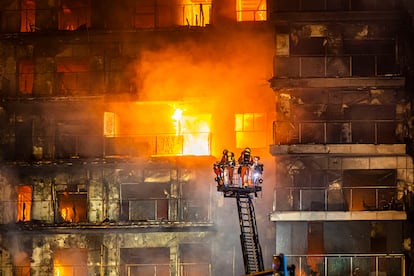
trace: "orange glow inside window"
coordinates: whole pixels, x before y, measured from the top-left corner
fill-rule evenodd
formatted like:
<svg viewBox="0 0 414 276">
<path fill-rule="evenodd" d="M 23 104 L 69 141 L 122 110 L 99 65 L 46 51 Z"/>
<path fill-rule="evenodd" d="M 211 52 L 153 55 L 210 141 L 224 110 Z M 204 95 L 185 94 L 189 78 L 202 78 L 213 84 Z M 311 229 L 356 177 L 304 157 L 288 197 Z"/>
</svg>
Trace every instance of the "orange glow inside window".
<svg viewBox="0 0 414 276">
<path fill-rule="evenodd" d="M 20 9 L 21 17 L 21 22 L 20 31 L 23 32 L 31 32 L 35 31 L 35 9 L 36 5 L 34 0 L 22 0 L 21 3 L 21 11 Z"/>
<path fill-rule="evenodd" d="M 19 63 L 19 89 L 20 93 L 31 94 L 33 89 L 34 75 L 34 65 L 33 61 L 29 60 L 21 60 Z"/>
<path fill-rule="evenodd" d="M 80 193 L 71 193 L 66 192 L 58 194 L 59 213 L 63 222 L 83 222 L 87 221 L 86 213 L 87 205 L 87 195 Z"/>
<path fill-rule="evenodd" d="M 90 26 L 90 9 L 91 5 L 89 0 L 84 1 L 78 0 L 72 1 L 74 0 L 61 0 L 61 4 L 59 12 L 59 30 L 75 30 L 82 26 L 86 27 Z"/>
<path fill-rule="evenodd" d="M 83 275 L 87 275 L 87 249 L 79 248 L 69 248 L 65 249 L 61 249 L 55 250 L 54 255 L 53 263 L 54 267 L 54 276 L 62 276 Z"/>
<path fill-rule="evenodd" d="M 267 9 L 266 0 L 236 0 L 237 21 L 263 21 L 267 20 Z"/>
<path fill-rule="evenodd" d="M 18 196 L 17 203 L 17 221 L 30 221 L 31 208 L 32 202 L 32 188 L 29 186 L 18 186 L 17 191 Z"/>
<path fill-rule="evenodd" d="M 197 26 L 205 26 L 205 25 L 210 23 L 210 21 L 211 1 L 195 0 L 184 0 L 183 3 L 183 13 L 184 25 Z"/>
</svg>

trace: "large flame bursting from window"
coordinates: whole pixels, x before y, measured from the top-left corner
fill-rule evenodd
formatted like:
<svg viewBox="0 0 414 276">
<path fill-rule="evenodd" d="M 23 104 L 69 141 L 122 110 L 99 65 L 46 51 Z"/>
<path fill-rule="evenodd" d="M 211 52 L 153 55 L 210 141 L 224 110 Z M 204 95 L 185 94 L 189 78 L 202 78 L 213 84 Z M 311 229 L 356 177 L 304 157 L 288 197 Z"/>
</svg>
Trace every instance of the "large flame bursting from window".
<svg viewBox="0 0 414 276">
<path fill-rule="evenodd" d="M 183 116 L 183 110 L 179 108 L 175 108 L 174 112 L 172 116 L 173 123 L 175 130 L 175 135 L 182 138 L 182 153 L 185 155 L 210 155 L 210 148 L 209 144 L 210 138 L 210 126 L 211 115 L 207 114 L 201 114 L 190 116 L 191 115 Z"/>
</svg>

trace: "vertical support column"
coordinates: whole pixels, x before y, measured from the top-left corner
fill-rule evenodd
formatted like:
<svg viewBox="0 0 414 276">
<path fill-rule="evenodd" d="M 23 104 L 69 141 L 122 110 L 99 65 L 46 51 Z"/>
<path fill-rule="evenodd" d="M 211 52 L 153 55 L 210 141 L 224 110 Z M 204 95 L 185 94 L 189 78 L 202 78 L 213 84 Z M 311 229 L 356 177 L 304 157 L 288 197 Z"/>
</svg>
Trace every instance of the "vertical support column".
<svg viewBox="0 0 414 276">
<path fill-rule="evenodd" d="M 120 259 L 120 250 L 119 246 L 118 239 L 119 238 L 117 234 L 109 234 L 104 236 L 103 241 L 103 245 L 105 246 L 106 250 L 106 259 L 107 257 L 105 271 L 106 271 L 105 275 L 110 276 L 115 276 L 120 275 L 118 260 Z"/>
<path fill-rule="evenodd" d="M 171 180 L 170 193 L 168 205 L 168 216 L 169 216 L 168 220 L 171 221 L 177 221 L 179 220 L 178 211 L 177 200 L 175 199 L 179 198 L 179 188 L 178 173 L 177 169 L 173 169 L 171 172 Z"/>
<path fill-rule="evenodd" d="M 33 248 L 31 259 L 31 276 L 38 276 L 49 275 L 53 274 L 53 260 L 52 251 L 50 247 L 50 243 L 43 237 L 39 236 L 33 237 L 33 244 L 32 248 Z"/>
<path fill-rule="evenodd" d="M 179 276 L 180 274 L 179 270 L 180 268 L 179 262 L 180 264 L 179 247 L 176 243 L 170 246 L 170 276 Z"/>
</svg>

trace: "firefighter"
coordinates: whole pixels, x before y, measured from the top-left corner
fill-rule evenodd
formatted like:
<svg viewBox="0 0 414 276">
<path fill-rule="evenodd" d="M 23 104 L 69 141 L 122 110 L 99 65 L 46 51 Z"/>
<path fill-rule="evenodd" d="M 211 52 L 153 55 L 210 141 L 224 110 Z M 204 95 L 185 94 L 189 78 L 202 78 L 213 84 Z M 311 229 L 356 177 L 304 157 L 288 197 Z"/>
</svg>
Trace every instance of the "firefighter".
<svg viewBox="0 0 414 276">
<path fill-rule="evenodd" d="M 233 184 L 233 176 L 235 164 L 235 160 L 234 153 L 232 152 L 228 152 L 227 155 L 227 166 L 229 179 L 229 183 L 232 184 Z"/>
<path fill-rule="evenodd" d="M 223 184 L 226 186 L 231 183 L 231 182 L 230 173 L 231 175 L 229 164 L 228 166 L 229 160 L 229 156 L 230 152 L 226 149 L 224 149 L 222 153 L 222 157 L 220 162 Z"/>
<path fill-rule="evenodd" d="M 259 156 L 255 156 L 253 159 L 253 163 L 252 167 L 253 169 L 252 176 L 252 180 L 253 184 L 261 184 L 263 181 L 262 177 L 264 164 L 263 166 L 263 164 L 259 162 L 260 158 Z"/>
<path fill-rule="evenodd" d="M 238 160 L 238 162 L 240 166 L 239 170 L 240 172 L 240 176 L 242 183 L 243 187 L 244 187 L 248 186 L 249 182 L 249 178 L 250 168 L 253 164 L 253 160 L 251 154 L 251 149 L 247 147 L 242 151 L 242 152 Z"/>
<path fill-rule="evenodd" d="M 226 149 L 224 149 L 222 153 L 223 154 L 220 162 L 223 166 L 227 163 L 228 159 L 228 155 L 229 151 Z"/>
<path fill-rule="evenodd" d="M 219 186 L 223 185 L 222 171 L 221 164 L 219 162 L 215 162 L 213 166 L 213 170 L 216 175 L 215 181 L 216 181 Z"/>
</svg>

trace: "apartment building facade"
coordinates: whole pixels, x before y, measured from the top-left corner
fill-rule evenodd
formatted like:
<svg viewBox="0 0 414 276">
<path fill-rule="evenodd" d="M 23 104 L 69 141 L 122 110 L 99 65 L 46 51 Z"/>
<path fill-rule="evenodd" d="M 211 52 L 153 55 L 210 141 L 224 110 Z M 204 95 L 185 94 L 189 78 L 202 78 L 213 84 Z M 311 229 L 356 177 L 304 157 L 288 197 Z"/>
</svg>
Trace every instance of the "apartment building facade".
<svg viewBox="0 0 414 276">
<path fill-rule="evenodd" d="M 274 99 L 271 90 L 260 83 L 258 91 L 252 93 L 252 87 L 257 87 L 257 67 L 246 53 L 258 55 L 252 59 L 271 61 L 260 56 L 263 46 L 272 43 L 257 43 L 271 38 L 265 27 L 266 7 L 252 9 L 251 3 L 196 1 L 47 1 L 16 0 L 1 3 L 1 151 L 1 232 L 0 275 L 236 275 L 244 273 L 235 202 L 226 200 L 216 190 L 213 165 L 225 146 L 235 151 L 249 145 L 258 154 L 267 151 L 272 118 L 263 103 L 271 105 L 271 101 L 258 97 L 264 89 L 268 91 L 267 98 Z M 255 21 L 261 21 L 241 28 L 236 22 L 243 20 Z M 251 68 L 241 75 L 238 66 L 244 63 Z M 217 25 L 231 23 L 228 28 L 213 26 L 213 13 Z M 246 78 L 246 74 L 255 76 L 253 80 Z M 274 252 L 268 245 L 267 252 Z"/>
<path fill-rule="evenodd" d="M 276 159 L 276 180 L 274 208 L 271 217 L 276 226 L 276 251 L 285 252 L 292 255 L 291 262 L 296 264 L 310 275 L 413 275 L 411 259 L 412 220 L 407 214 L 412 213 L 412 205 L 407 205 L 412 199 L 412 156 L 410 150 L 411 92 L 410 80 L 411 54 L 406 42 L 412 40 L 412 32 L 406 32 L 412 25 L 411 18 L 401 1 L 308 1 L 276 1 L 270 15 L 276 26 L 276 53 L 274 61 L 275 73 L 270 82 L 277 99 L 277 112 L 274 127 L 274 143 L 269 149 Z"/>
</svg>

